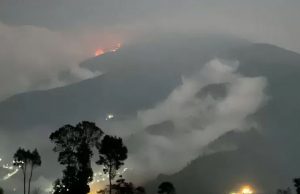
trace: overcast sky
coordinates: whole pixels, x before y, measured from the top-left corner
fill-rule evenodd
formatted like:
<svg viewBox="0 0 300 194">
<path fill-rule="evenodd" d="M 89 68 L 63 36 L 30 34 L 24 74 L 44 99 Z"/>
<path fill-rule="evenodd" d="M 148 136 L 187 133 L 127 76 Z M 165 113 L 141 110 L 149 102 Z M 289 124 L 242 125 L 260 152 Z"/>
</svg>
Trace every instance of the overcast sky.
<svg viewBox="0 0 300 194">
<path fill-rule="evenodd" d="M 299 19 L 300 15 L 299 10 L 300 2 L 296 0 L 228 0 L 224 1 L 216 0 L 187 0 L 183 1 L 179 0 L 112 0 L 54 0 L 50 1 L 46 0 L 1 0 L 0 5 L 0 21 L 9 25 L 30 25 L 42 27 L 57 31 L 66 31 L 82 35 L 83 32 L 90 33 L 94 35 L 99 32 L 124 33 L 126 32 L 148 30 L 166 30 L 171 32 L 175 30 L 188 31 L 217 30 L 236 34 L 261 41 L 272 42 L 296 50 L 300 51 L 300 41 L 297 36 L 300 31 Z"/>
</svg>

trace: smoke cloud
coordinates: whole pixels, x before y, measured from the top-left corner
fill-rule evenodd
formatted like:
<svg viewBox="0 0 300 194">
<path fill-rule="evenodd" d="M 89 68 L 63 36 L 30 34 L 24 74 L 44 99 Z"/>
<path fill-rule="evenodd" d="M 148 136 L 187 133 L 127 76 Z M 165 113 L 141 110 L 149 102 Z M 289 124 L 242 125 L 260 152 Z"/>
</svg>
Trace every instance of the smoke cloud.
<svg viewBox="0 0 300 194">
<path fill-rule="evenodd" d="M 0 79 L 1 86 L 0 95 L 0 99 L 2 99 L 16 93 L 19 93 L 30 90 L 51 88 L 61 86 L 68 84 L 71 80 L 61 79 L 59 75 L 63 72 L 68 72 L 73 78 L 73 80 L 80 80 L 90 78 L 100 74 L 97 72 L 92 72 L 86 69 L 79 67 L 79 63 L 87 57 L 88 49 L 77 40 L 76 41 L 62 33 L 51 31 L 45 28 L 30 26 L 12 26 L 6 25 L 0 22 Z"/>
<path fill-rule="evenodd" d="M 174 130 L 166 135 L 154 134 L 150 134 L 145 131 L 138 133 L 137 137 L 132 139 L 138 140 L 139 148 L 134 151 L 129 160 L 128 165 L 136 171 L 140 172 L 139 176 L 147 175 L 146 179 L 157 175 L 160 173 L 173 173 L 183 167 L 190 161 L 198 156 L 203 148 L 211 142 L 227 132 L 235 129 L 244 130 L 248 129 L 257 124 L 248 117 L 254 113 L 263 105 L 267 98 L 264 91 L 267 85 L 267 80 L 263 77 L 246 77 L 240 74 L 236 71 L 238 66 L 238 62 L 226 63 L 216 59 L 206 64 L 198 73 L 190 77 L 183 78 L 183 83 L 179 86 L 170 94 L 168 98 L 151 109 L 140 111 L 138 115 L 138 119 L 144 127 L 168 121 L 174 122 Z M 219 85 L 226 84 L 226 96 L 221 98 L 216 98 L 209 94 L 201 98 L 197 94 L 212 84 Z M 150 173 L 147 169 L 151 169 Z"/>
<path fill-rule="evenodd" d="M 182 78 L 182 84 L 173 90 L 166 99 L 150 109 L 139 111 L 137 117 L 130 120 L 120 121 L 113 127 L 114 131 L 108 131 L 118 135 L 122 135 L 128 144 L 130 153 L 129 157 L 124 166 L 129 169 L 125 176 L 131 180 L 138 184 L 153 178 L 161 173 L 173 173 L 181 169 L 193 159 L 200 155 L 202 150 L 211 142 L 231 130 L 246 130 L 258 124 L 248 118 L 254 113 L 266 102 L 267 98 L 264 92 L 267 85 L 267 80 L 263 77 L 245 77 L 237 72 L 238 62 L 227 62 L 217 59 L 215 59 L 203 66 L 200 71 L 190 76 Z M 56 162 L 57 155 L 51 151 L 53 145 L 48 141 L 49 131 L 44 128 L 39 127 L 31 130 L 27 129 L 27 135 L 10 132 L 6 132 L 0 139 L 3 149 L 0 149 L 4 162 L 9 162 L 12 157 L 12 153 L 20 146 L 32 149 L 37 146 L 41 152 L 44 163 L 42 167 L 37 169 L 35 179 L 33 185 L 39 186 L 44 191 L 49 188 L 62 167 Z M 153 125 L 162 123 L 166 121 L 173 123 L 173 129 L 166 134 L 163 133 L 164 127 L 160 127 L 161 131 L 155 134 L 143 129 Z M 204 95 L 201 94 L 211 85 L 224 86 L 226 90 L 224 95 L 216 96 L 210 90 Z M 7 180 L 15 186 L 21 186 L 18 174 Z M 12 140 L 19 143 L 18 145 L 10 146 Z M 31 139 L 39 140 L 33 146 Z M 93 170 L 102 171 L 98 166 Z M 50 173 L 48 169 L 56 169 Z M 14 188 L 6 188 L 11 190 Z"/>
</svg>

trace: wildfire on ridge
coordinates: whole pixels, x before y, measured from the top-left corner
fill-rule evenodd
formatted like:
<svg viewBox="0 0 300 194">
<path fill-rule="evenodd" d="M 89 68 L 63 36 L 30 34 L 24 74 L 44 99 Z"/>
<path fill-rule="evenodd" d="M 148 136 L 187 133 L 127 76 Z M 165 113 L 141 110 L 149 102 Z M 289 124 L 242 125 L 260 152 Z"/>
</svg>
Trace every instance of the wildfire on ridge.
<svg viewBox="0 0 300 194">
<path fill-rule="evenodd" d="M 96 50 L 94 54 L 95 57 L 100 56 L 108 52 L 115 52 L 119 49 L 120 49 L 122 45 L 121 44 L 121 43 L 116 44 L 118 45 L 111 47 L 113 48 L 107 49 L 100 48 L 96 49 Z"/>
<path fill-rule="evenodd" d="M 98 49 L 96 50 L 94 55 L 97 56 L 103 55 L 105 53 L 103 49 Z"/>
</svg>

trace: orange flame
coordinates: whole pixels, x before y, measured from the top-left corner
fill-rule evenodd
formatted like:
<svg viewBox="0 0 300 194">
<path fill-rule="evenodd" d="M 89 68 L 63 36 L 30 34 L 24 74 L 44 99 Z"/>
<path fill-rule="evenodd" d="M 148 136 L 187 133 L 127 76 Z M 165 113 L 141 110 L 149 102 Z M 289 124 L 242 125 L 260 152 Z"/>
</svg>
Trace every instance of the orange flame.
<svg viewBox="0 0 300 194">
<path fill-rule="evenodd" d="M 105 53 L 103 49 L 98 49 L 96 50 L 94 55 L 97 56 L 103 55 Z"/>
<path fill-rule="evenodd" d="M 107 52 L 115 52 L 119 49 L 120 49 L 122 45 L 123 44 L 119 43 L 117 44 L 113 47 L 111 49 L 107 48 L 105 49 L 99 48 L 95 51 L 94 56 L 100 56 L 106 53 Z"/>
</svg>

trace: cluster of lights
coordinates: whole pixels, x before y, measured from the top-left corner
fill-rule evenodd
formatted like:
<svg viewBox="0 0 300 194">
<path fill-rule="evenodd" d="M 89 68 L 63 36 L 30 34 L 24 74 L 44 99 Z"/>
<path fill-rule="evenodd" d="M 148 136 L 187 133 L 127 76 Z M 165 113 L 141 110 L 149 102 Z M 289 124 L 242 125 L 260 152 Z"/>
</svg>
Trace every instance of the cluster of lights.
<svg viewBox="0 0 300 194">
<path fill-rule="evenodd" d="M 100 171 L 96 173 L 95 172 L 93 176 L 93 180 L 90 184 L 90 185 L 94 185 L 93 184 L 107 181 L 109 177 L 108 174 L 104 174 L 104 173 Z M 126 168 L 122 169 L 123 170 L 117 172 L 118 177 L 120 175 L 124 175 L 129 169 L 127 168 Z"/>
<path fill-rule="evenodd" d="M 4 164 L 3 163 L 2 168 L 7 170 L 10 171 L 10 172 L 3 177 L 2 180 L 7 180 L 19 172 L 20 169 L 22 164 L 24 164 L 24 162 L 22 161 L 12 161 L 12 164 Z M 0 158 L 0 163 L 2 160 L 2 158 Z M 20 164 L 17 166 L 15 166 L 15 164 Z"/>
<path fill-rule="evenodd" d="M 12 161 L 12 164 L 4 164 L 3 163 L 2 168 L 11 171 L 3 177 L 2 180 L 7 180 L 13 176 L 18 173 L 24 163 L 23 161 L 14 161 L 16 160 Z M 108 174 L 104 174 L 104 173 L 100 171 L 98 172 L 93 174 L 93 181 L 89 184 L 92 185 L 96 183 L 104 182 L 108 180 L 109 176 Z M 130 169 L 126 168 L 121 169 L 123 170 L 118 171 L 116 175 L 123 175 Z M 47 192 L 54 193 L 53 187 L 51 186 L 50 188 L 46 189 Z M 111 114 L 110 114 L 106 117 L 109 119 L 113 119 L 115 117 Z M 63 188 L 67 187 L 64 185 L 56 185 L 57 188 L 63 187 Z M 2 160 L 2 158 L 0 158 L 0 163 Z M 14 166 L 17 164 L 18 164 L 18 166 Z M 69 189 L 67 188 L 66 190 L 68 191 Z M 15 191 L 16 191 L 15 187 L 14 190 Z"/>
<path fill-rule="evenodd" d="M 2 166 L 3 169 L 13 170 L 14 168 L 14 166 L 7 164 L 5 164 L 3 165 Z"/>
<path fill-rule="evenodd" d="M 93 181 L 90 183 L 88 184 L 91 186 L 95 184 L 107 181 L 109 177 L 108 174 L 104 174 L 104 173 L 100 171 L 98 172 L 93 174 Z M 123 170 L 117 172 L 118 177 L 120 175 L 124 175 L 124 173 L 126 173 L 129 169 L 127 168 L 126 168 L 122 169 Z M 49 188 L 45 190 L 46 192 L 54 194 L 54 190 L 52 186 L 49 187 Z M 68 191 L 70 190 L 64 185 L 57 185 L 54 187 L 59 188 L 66 188 L 67 192 Z"/>
<path fill-rule="evenodd" d="M 52 185 L 50 185 L 49 188 L 45 189 L 45 192 L 49 193 L 53 193 L 52 194 L 56 191 L 54 190 Z M 56 188 L 66 188 L 66 191 L 69 191 L 68 187 L 67 189 L 65 185 L 55 185 Z"/>
</svg>

